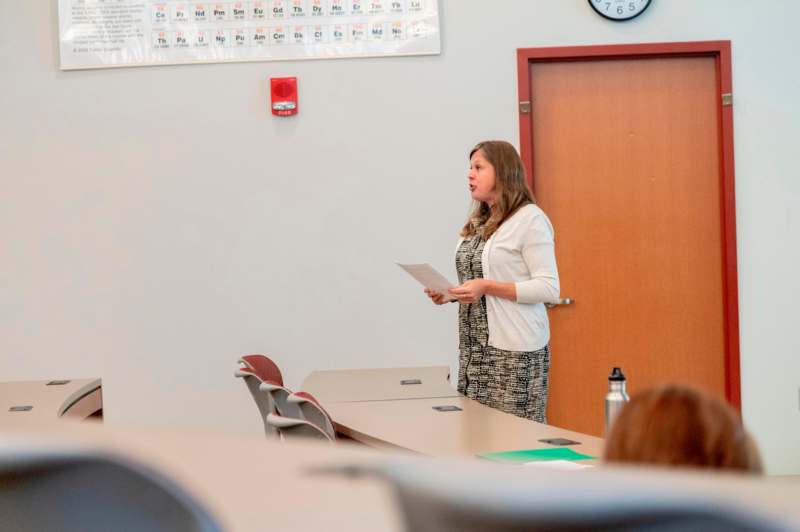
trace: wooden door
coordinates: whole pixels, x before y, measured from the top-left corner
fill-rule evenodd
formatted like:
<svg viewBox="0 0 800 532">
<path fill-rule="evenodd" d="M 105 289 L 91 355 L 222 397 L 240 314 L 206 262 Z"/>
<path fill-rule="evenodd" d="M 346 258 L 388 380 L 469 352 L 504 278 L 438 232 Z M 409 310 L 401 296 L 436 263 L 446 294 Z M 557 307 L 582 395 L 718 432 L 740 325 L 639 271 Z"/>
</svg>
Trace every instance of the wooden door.
<svg viewBox="0 0 800 532">
<path fill-rule="evenodd" d="M 526 151 L 536 198 L 553 222 L 563 297 L 574 298 L 574 304 L 550 310 L 552 359 L 548 423 L 598 436 L 603 430 L 603 400 L 611 367 L 620 365 L 628 378 L 629 393 L 666 382 L 687 383 L 730 399 L 727 299 L 721 119 L 717 58 L 710 56 L 662 56 L 533 62 L 529 64 L 531 144 Z M 735 386 L 738 391 L 738 354 Z"/>
</svg>

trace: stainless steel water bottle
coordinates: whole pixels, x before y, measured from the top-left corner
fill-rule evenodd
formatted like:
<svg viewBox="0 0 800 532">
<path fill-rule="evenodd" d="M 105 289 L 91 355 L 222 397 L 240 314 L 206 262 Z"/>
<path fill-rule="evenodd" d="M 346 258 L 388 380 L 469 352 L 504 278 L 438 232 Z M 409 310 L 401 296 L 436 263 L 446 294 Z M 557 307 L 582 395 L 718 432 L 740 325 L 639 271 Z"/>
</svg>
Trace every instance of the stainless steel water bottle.
<svg viewBox="0 0 800 532">
<path fill-rule="evenodd" d="M 614 367 L 608 379 L 609 389 L 605 397 L 605 432 L 607 436 L 615 418 L 624 405 L 630 400 L 626 392 L 626 379 L 620 367 Z"/>
</svg>

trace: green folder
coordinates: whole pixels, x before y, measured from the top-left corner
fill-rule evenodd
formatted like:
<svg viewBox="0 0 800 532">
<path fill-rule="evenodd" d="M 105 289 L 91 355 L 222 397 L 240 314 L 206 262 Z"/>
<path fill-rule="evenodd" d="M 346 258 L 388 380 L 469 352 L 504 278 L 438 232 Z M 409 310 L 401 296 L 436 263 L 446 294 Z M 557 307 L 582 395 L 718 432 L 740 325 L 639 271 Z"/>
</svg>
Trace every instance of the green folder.
<svg viewBox="0 0 800 532">
<path fill-rule="evenodd" d="M 521 463 L 535 461 L 566 460 L 573 461 L 580 460 L 593 459 L 594 457 L 576 452 L 568 448 L 544 448 L 546 449 L 521 450 L 498 452 L 482 453 L 475 455 L 479 458 L 505 463 Z"/>
</svg>

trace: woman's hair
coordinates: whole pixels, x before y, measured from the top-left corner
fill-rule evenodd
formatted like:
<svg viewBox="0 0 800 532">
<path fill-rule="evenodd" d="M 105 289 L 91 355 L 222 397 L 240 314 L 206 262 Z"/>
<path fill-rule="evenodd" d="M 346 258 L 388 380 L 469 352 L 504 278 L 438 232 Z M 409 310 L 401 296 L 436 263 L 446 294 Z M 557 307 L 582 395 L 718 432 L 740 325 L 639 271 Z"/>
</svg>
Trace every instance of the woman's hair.
<svg viewBox="0 0 800 532">
<path fill-rule="evenodd" d="M 469 153 L 470 160 L 476 152 L 480 151 L 484 158 L 493 166 L 496 176 L 495 186 L 496 200 L 493 210 L 486 202 L 475 202 L 468 220 L 462 229 L 461 236 L 466 238 L 478 234 L 484 239 L 488 239 L 506 219 L 523 206 L 535 202 L 533 195 L 526 183 L 524 167 L 516 150 L 509 142 L 493 140 L 480 142 Z"/>
<path fill-rule="evenodd" d="M 606 441 L 605 458 L 606 462 L 623 462 L 740 470 L 755 473 L 762 473 L 762 464 L 756 444 L 744 428 L 737 412 L 721 400 L 701 391 L 683 386 L 669 385 L 640 392 L 624 407 L 614 422 Z"/>
</svg>

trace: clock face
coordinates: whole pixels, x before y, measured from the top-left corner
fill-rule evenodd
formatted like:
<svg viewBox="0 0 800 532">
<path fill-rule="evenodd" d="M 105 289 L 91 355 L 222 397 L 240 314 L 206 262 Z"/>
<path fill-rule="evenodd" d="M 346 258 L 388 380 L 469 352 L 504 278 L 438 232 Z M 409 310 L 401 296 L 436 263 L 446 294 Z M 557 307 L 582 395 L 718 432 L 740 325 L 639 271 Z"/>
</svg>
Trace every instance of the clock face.
<svg viewBox="0 0 800 532">
<path fill-rule="evenodd" d="M 645 11 L 650 4 L 652 0 L 588 0 L 589 4 L 597 13 L 606 18 L 611 20 L 618 21 L 630 20 Z"/>
</svg>

